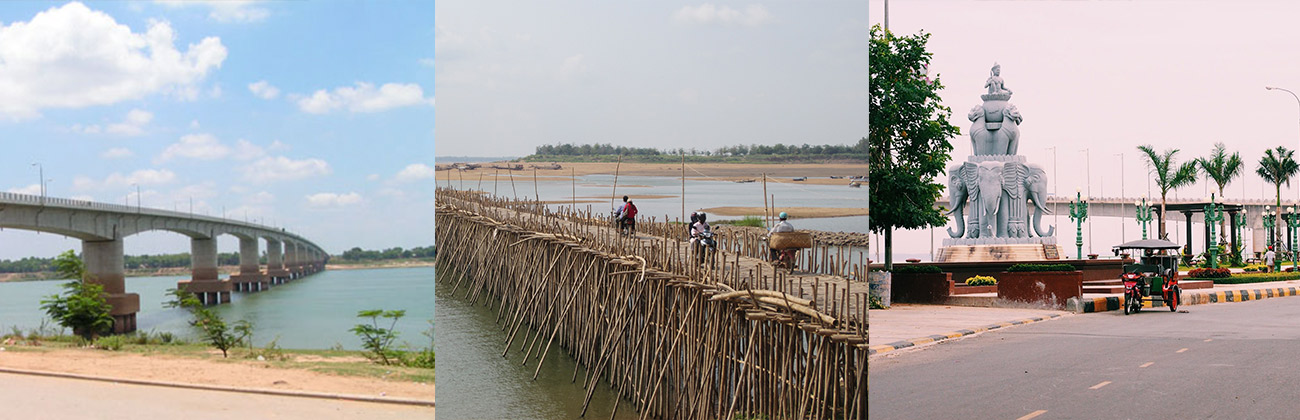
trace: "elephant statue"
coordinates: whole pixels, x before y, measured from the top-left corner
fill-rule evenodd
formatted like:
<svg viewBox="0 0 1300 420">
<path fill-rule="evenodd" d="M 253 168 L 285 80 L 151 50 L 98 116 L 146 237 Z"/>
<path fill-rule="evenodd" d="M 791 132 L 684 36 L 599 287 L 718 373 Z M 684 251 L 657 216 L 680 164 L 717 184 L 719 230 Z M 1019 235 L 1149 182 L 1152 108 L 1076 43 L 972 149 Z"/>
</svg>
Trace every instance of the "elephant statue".
<svg viewBox="0 0 1300 420">
<path fill-rule="evenodd" d="M 976 212 L 980 214 L 976 225 L 979 237 L 999 237 L 999 218 L 1004 216 L 998 212 L 1004 205 L 1002 190 L 1003 182 L 1003 163 L 996 161 L 987 161 L 978 164 L 976 177 L 980 193 L 974 201 L 977 207 Z"/>
<path fill-rule="evenodd" d="M 978 182 L 977 165 L 971 162 L 950 167 L 948 172 L 949 178 L 948 187 L 951 209 L 948 214 L 953 215 L 957 231 L 953 231 L 951 227 L 947 229 L 949 235 L 953 238 L 961 238 L 969 234 L 971 238 L 979 238 L 979 209 L 971 213 L 969 220 L 964 218 L 967 202 L 976 200 L 979 195 L 979 186 Z"/>
<path fill-rule="evenodd" d="M 988 100 L 982 105 L 975 106 L 968 114 L 968 118 L 973 123 L 969 131 L 974 155 L 1017 155 L 1020 132 L 1018 127 L 1023 119 L 1015 106 L 1004 100 Z"/>
<path fill-rule="evenodd" d="M 1044 213 L 1050 214 L 1052 212 L 1046 208 L 1046 195 L 1047 179 L 1045 171 L 1041 166 L 1035 165 L 1027 165 L 1028 175 L 1025 180 L 1024 186 L 1028 199 L 1034 203 L 1035 209 L 1032 221 L 1032 226 L 1035 233 L 1040 237 L 1052 237 L 1055 232 L 1055 226 L 1050 226 L 1045 232 L 1041 225 L 1041 218 Z"/>
<path fill-rule="evenodd" d="M 1003 165 L 1001 172 L 1002 179 L 1001 192 L 1002 200 L 998 217 L 998 237 L 1019 238 L 1029 237 L 1027 222 L 1027 210 L 1025 188 L 1025 183 L 1028 177 L 1029 170 L 1026 164 L 1018 162 L 1008 162 Z"/>
</svg>

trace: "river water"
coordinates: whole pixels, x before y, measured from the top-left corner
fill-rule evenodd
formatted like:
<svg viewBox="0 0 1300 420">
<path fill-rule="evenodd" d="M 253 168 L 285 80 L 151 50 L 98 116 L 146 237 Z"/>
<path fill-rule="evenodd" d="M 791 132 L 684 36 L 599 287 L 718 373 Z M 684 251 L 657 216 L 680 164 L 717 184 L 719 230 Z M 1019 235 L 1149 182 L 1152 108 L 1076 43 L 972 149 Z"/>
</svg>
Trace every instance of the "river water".
<svg viewBox="0 0 1300 420">
<path fill-rule="evenodd" d="M 464 419 L 503 419 L 507 418 L 578 419 L 586 392 L 583 388 L 584 370 L 577 369 L 577 382 L 573 381 L 576 363 L 558 347 L 551 349 L 536 381 L 531 380 L 538 362 L 531 359 L 526 366 L 521 363 L 523 354 L 512 351 L 507 359 L 501 356 L 508 335 L 496 321 L 494 308 L 483 305 L 470 306 L 462 291 L 454 297 L 448 279 L 440 279 L 441 283 L 436 292 L 437 310 L 438 410 L 445 418 Z M 631 404 L 618 398 L 608 383 L 603 381 L 596 386 L 586 418 L 607 418 L 618 404 L 617 419 L 637 419 Z"/>
<path fill-rule="evenodd" d="M 610 202 L 611 193 L 615 193 L 619 204 L 623 195 L 663 195 L 671 198 L 633 199 L 642 217 L 679 219 L 682 212 L 682 181 L 678 178 L 650 176 L 618 176 L 618 188 L 614 190 L 614 175 L 594 175 L 580 176 L 574 181 L 538 181 L 535 189 L 531 173 L 515 175 L 513 188 L 508 178 L 497 180 L 495 186 L 489 178 L 480 186 L 476 175 L 469 175 L 461 182 L 453 172 L 439 185 L 467 189 L 480 189 L 504 197 L 532 198 L 537 197 L 545 201 L 570 200 L 576 196 L 580 210 L 589 208 L 599 214 L 609 214 L 613 207 Z M 822 185 L 768 182 L 767 193 L 774 196 L 777 206 L 844 208 L 867 208 L 867 190 L 863 188 L 849 188 L 845 179 L 843 185 Z M 685 208 L 687 213 L 705 208 L 731 206 L 757 207 L 761 209 L 764 205 L 764 188 L 761 182 L 745 183 L 687 178 Z M 795 219 L 791 221 L 799 229 L 866 233 L 868 228 L 866 216 L 850 217 Z M 710 215 L 711 220 L 739 218 Z M 552 204 L 551 208 L 566 207 L 570 204 Z M 582 203 L 583 200 L 599 200 L 599 203 Z"/>
<path fill-rule="evenodd" d="M 280 347 L 290 349 L 326 349 L 337 346 L 353 350 L 360 350 L 360 340 L 348 329 L 364 320 L 355 317 L 358 311 L 371 309 L 406 310 L 406 314 L 394 328 L 399 331 L 398 343 L 406 342 L 415 348 L 427 347 L 430 340 L 421 333 L 431 328 L 428 321 L 434 319 L 434 270 L 430 267 L 348 270 L 328 270 L 258 293 L 232 293 L 232 303 L 213 307 L 229 322 L 241 319 L 254 323 L 254 343 L 260 347 L 276 338 Z M 195 337 L 194 332 L 187 322 L 190 316 L 181 309 L 165 308 L 166 291 L 188 277 L 132 277 L 126 279 L 126 291 L 140 294 L 141 308 L 136 317 L 139 331 L 171 332 L 180 336 Z M 67 280 L 0 283 L 0 332 L 7 333 L 13 326 L 26 330 L 38 328 L 45 317 L 39 302 L 43 297 L 62 292 L 59 286 Z"/>
</svg>

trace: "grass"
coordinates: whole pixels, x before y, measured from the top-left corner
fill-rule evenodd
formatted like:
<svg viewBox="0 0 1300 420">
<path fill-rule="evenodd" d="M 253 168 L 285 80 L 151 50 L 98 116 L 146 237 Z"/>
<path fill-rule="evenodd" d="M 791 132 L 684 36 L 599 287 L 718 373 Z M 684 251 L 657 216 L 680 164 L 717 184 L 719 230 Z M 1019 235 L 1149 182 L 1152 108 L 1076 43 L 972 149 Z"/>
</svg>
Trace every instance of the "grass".
<svg viewBox="0 0 1300 420">
<path fill-rule="evenodd" d="M 756 216 L 744 216 L 743 218 L 735 220 L 720 220 L 713 222 L 716 224 L 724 224 L 736 226 L 751 227 L 755 227 L 760 228 L 764 227 L 763 218 Z"/>
<path fill-rule="evenodd" d="M 1200 279 L 1192 278 L 1186 280 L 1213 280 L 1215 284 L 1243 284 L 1295 280 L 1300 279 L 1300 273 L 1251 273 L 1241 274 L 1235 273 L 1229 278 Z"/>
</svg>

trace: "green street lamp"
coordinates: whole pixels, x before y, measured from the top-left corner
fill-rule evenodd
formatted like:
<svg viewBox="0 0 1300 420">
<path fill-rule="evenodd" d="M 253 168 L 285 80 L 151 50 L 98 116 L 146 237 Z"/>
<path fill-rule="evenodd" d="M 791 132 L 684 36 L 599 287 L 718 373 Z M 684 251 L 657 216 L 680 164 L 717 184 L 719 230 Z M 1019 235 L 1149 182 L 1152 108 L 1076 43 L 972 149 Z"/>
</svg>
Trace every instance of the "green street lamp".
<svg viewBox="0 0 1300 420">
<path fill-rule="evenodd" d="M 1239 254 L 1245 249 L 1240 243 L 1244 233 L 1243 230 L 1246 224 L 1246 217 L 1243 211 L 1234 215 L 1232 222 L 1234 228 L 1236 232 L 1235 238 L 1237 238 L 1235 243 L 1233 245 L 1234 247 L 1233 252 Z"/>
<path fill-rule="evenodd" d="M 1142 227 L 1142 239 L 1144 240 L 1148 239 L 1148 224 L 1152 219 L 1152 212 L 1150 206 L 1147 205 L 1145 195 L 1143 195 L 1140 202 L 1135 202 L 1136 212 L 1136 219 Z"/>
<path fill-rule="evenodd" d="M 1293 244 L 1297 243 L 1297 233 L 1300 233 L 1300 215 L 1296 211 L 1296 205 L 1293 204 L 1284 217 L 1288 227 L 1288 234 L 1291 239 L 1291 243 Z M 1293 250 L 1287 250 L 1290 254 L 1293 265 L 1293 271 L 1297 270 L 1297 253 Z"/>
<path fill-rule="evenodd" d="M 1088 203 L 1081 195 L 1081 191 L 1076 189 L 1076 200 L 1070 202 L 1070 218 L 1076 222 L 1076 243 L 1078 259 L 1082 260 L 1082 225 L 1088 216 Z"/>
<path fill-rule="evenodd" d="M 1207 260 L 1208 258 L 1210 268 L 1217 268 L 1217 260 L 1218 248 L 1215 233 L 1215 228 L 1218 222 L 1223 220 L 1222 212 L 1219 207 L 1214 201 L 1214 196 L 1212 193 L 1209 198 L 1209 203 L 1205 207 L 1204 219 L 1209 231 L 1208 239 Z"/>
</svg>

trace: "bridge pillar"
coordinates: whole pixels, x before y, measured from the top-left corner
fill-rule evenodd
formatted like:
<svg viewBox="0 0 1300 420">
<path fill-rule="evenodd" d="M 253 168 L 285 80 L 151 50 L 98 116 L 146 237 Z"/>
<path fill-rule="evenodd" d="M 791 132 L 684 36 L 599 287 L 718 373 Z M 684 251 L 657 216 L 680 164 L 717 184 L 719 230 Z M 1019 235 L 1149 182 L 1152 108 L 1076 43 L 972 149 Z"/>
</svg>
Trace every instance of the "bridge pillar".
<svg viewBox="0 0 1300 420">
<path fill-rule="evenodd" d="M 296 254 L 297 244 L 293 242 L 286 241 L 284 244 L 285 246 L 284 255 L 286 272 L 288 270 L 290 279 L 297 279 L 300 273 L 299 273 L 297 265 L 297 252 Z"/>
<path fill-rule="evenodd" d="M 260 271 L 259 264 L 260 255 L 259 252 L 259 240 L 255 237 L 240 237 L 240 264 L 239 273 L 231 276 L 231 281 L 234 283 L 237 290 L 248 291 L 261 291 L 269 287 L 269 284 L 264 284 L 266 281 L 266 276 Z"/>
<path fill-rule="evenodd" d="M 178 288 L 193 293 L 204 305 L 212 305 L 230 302 L 230 294 L 233 288 L 230 280 L 224 281 L 219 279 L 217 260 L 217 247 L 215 238 L 191 238 L 192 280 L 178 282 Z"/>
<path fill-rule="evenodd" d="M 82 241 L 83 257 L 85 264 L 85 281 L 103 286 L 110 306 L 110 315 L 114 318 L 113 333 L 126 333 L 136 330 L 136 314 L 139 310 L 139 294 L 125 292 L 125 277 L 123 243 L 121 238 L 103 241 Z"/>
<path fill-rule="evenodd" d="M 285 269 L 283 259 L 283 245 L 281 241 L 269 238 L 267 238 L 267 275 L 270 279 L 272 284 L 283 284 L 287 279 L 289 275 L 288 271 Z"/>
</svg>

